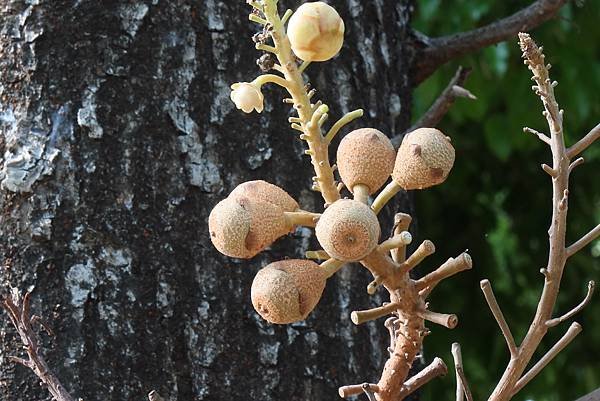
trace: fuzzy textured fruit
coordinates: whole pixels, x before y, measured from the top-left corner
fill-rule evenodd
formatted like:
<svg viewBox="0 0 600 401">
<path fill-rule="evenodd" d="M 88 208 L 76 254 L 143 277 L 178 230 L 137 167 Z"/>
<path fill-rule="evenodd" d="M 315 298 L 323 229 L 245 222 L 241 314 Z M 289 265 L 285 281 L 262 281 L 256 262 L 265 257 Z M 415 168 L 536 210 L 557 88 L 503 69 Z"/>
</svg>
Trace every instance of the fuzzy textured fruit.
<svg viewBox="0 0 600 401">
<path fill-rule="evenodd" d="M 421 128 L 406 134 L 398 152 L 392 176 L 393 180 L 401 187 L 406 190 L 422 189 L 443 183 L 453 166 L 455 158 L 455 151 L 449 139 L 441 131 L 431 128 Z"/>
<path fill-rule="evenodd" d="M 229 196 L 231 198 L 245 197 L 257 201 L 267 202 L 281 207 L 284 211 L 289 212 L 296 211 L 299 207 L 298 203 L 284 190 L 277 186 L 261 180 L 245 182 L 239 185 L 233 190 Z"/>
<path fill-rule="evenodd" d="M 337 55 L 343 44 L 345 28 L 343 21 L 335 9 L 324 2 L 311 2 L 302 4 L 290 18 L 287 30 L 287 34 L 289 38 L 293 52 L 301 59 L 305 61 L 325 61 L 330 59 Z"/>
<path fill-rule="evenodd" d="M 260 270 L 255 277 L 251 289 L 252 303 L 256 311 L 267 321 L 277 324 L 286 324 L 304 320 L 319 302 L 326 284 L 326 276 L 324 270 L 318 265 L 312 261 L 306 260 L 285 260 L 272 263 Z"/>
<path fill-rule="evenodd" d="M 361 128 L 353 131 L 344 137 L 340 143 L 337 152 L 337 164 L 341 178 L 348 189 L 353 193 L 353 187 L 357 184 L 365 184 L 369 189 L 369 193 L 373 194 L 386 182 L 393 170 L 396 153 L 392 144 L 388 137 L 378 130 L 371 128 Z"/>
<path fill-rule="evenodd" d="M 359 201 L 346 199 L 342 199 L 335 202 L 326 209 L 319 220 L 316 227 L 316 235 L 322 247 L 331 257 L 348 262 L 360 260 L 366 256 L 374 249 L 378 242 L 380 234 L 380 226 L 376 216 L 370 207 Z"/>
<path fill-rule="evenodd" d="M 218 203 L 211 212 L 209 218 L 209 230 L 212 243 L 220 252 L 228 256 L 238 258 L 252 258 L 280 237 L 289 233 L 293 228 L 285 219 L 283 208 L 267 202 L 261 202 L 240 196 L 236 198 L 228 198 Z"/>
</svg>

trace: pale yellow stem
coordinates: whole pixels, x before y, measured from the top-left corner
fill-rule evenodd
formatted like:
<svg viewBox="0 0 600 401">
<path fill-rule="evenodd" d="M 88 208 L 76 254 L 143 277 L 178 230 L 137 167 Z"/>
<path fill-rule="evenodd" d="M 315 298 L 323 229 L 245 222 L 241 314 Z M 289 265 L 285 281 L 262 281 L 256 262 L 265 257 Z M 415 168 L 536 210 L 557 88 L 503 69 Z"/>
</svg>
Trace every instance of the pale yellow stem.
<svg viewBox="0 0 600 401">
<path fill-rule="evenodd" d="M 340 198 L 333 172 L 329 159 L 328 144 L 322 134 L 318 124 L 310 124 L 314 111 L 307 92 L 303 78 L 294 57 L 289 40 L 286 34 L 283 22 L 280 18 L 277 9 L 277 2 L 273 0 L 263 0 L 265 18 L 271 27 L 271 33 L 276 50 L 276 55 L 281 66 L 287 83 L 287 89 L 293 100 L 294 107 L 297 111 L 301 121 L 299 125 L 304 134 L 303 139 L 307 142 L 311 159 L 318 181 L 318 188 L 327 204 L 331 204 Z"/>
<path fill-rule="evenodd" d="M 371 207 L 375 214 L 378 214 L 385 205 L 399 192 L 402 188 L 392 180 L 379 194 L 375 199 Z"/>
</svg>

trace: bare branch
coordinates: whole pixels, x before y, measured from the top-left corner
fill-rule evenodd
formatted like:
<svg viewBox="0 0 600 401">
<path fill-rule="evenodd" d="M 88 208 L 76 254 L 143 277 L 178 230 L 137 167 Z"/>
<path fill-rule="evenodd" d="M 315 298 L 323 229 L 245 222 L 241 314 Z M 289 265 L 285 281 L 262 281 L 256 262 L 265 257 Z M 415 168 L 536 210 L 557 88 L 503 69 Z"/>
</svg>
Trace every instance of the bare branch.
<svg viewBox="0 0 600 401">
<path fill-rule="evenodd" d="M 426 310 L 420 310 L 422 311 L 417 311 L 417 315 L 422 318 L 433 323 L 435 323 L 445 327 L 449 329 L 454 329 L 458 324 L 458 317 L 454 314 L 443 314 Z"/>
<path fill-rule="evenodd" d="M 392 313 L 400 306 L 396 303 L 389 303 L 380 307 L 362 311 L 353 311 L 351 314 L 351 319 L 354 324 L 357 325 L 388 315 Z"/>
<path fill-rule="evenodd" d="M 515 386 L 513 395 L 520 391 L 528 383 L 550 362 L 583 330 L 579 323 L 573 322 L 566 333 L 531 369 L 524 375 L 519 380 Z"/>
<path fill-rule="evenodd" d="M 572 159 L 582 152 L 593 143 L 600 138 L 600 123 L 594 127 L 587 135 L 572 146 L 567 150 L 567 156 Z"/>
<path fill-rule="evenodd" d="M 415 71 L 415 81 L 420 82 L 427 78 L 442 65 L 449 61 L 480 49 L 509 39 L 518 33 L 531 30 L 554 16 L 562 6 L 566 4 L 568 0 L 539 0 L 510 16 L 479 28 L 469 31 L 436 38 L 418 39 L 424 47 L 421 52 Z"/>
<path fill-rule="evenodd" d="M 455 365 L 456 379 L 457 384 L 456 391 L 456 401 L 463 401 L 463 396 L 466 396 L 467 401 L 473 401 L 473 397 L 464 373 L 461 349 L 460 344 L 453 342 L 451 350 L 453 357 Z"/>
<path fill-rule="evenodd" d="M 485 297 L 489 307 L 493 314 L 498 324 L 507 343 L 511 356 L 516 356 L 518 351 L 515 342 L 514 338 L 512 334 L 501 310 L 496 299 L 490 284 L 489 280 L 486 279 L 481 281 L 480 285 Z"/>
<path fill-rule="evenodd" d="M 571 257 L 582 249 L 587 245 L 600 236 L 600 224 L 599 224 L 579 240 L 567 248 L 566 255 L 567 253 L 567 257 Z"/>
<path fill-rule="evenodd" d="M 441 281 L 462 271 L 467 270 L 472 268 L 472 259 L 468 253 L 464 252 L 456 258 L 449 258 L 444 264 L 434 271 L 428 274 L 424 277 L 416 281 L 415 285 L 418 291 L 428 288 L 428 293 Z"/>
<path fill-rule="evenodd" d="M 16 289 L 12 289 L 10 297 L 6 297 L 2 303 L 3 308 L 8 312 L 12 322 L 20 337 L 29 358 L 28 360 L 15 357 L 9 358 L 14 362 L 21 364 L 31 369 L 46 386 L 53 397 L 57 401 L 75 401 L 60 382 L 58 378 L 51 372 L 44 358 L 39 351 L 38 338 L 32 327 L 32 322 L 38 321 L 30 316 L 30 299 L 31 295 L 28 291 L 22 297 Z"/>
<path fill-rule="evenodd" d="M 397 213 L 394 217 L 393 236 L 397 235 L 408 230 L 412 220 L 412 218 L 410 215 L 403 213 Z M 406 247 L 400 247 L 395 249 L 391 250 L 391 254 L 393 261 L 397 263 L 401 263 L 405 261 L 406 257 Z"/>
<path fill-rule="evenodd" d="M 577 167 L 585 162 L 584 158 L 580 157 L 574 161 L 569 165 L 568 172 L 569 176 L 570 176 L 573 170 Z"/>
<path fill-rule="evenodd" d="M 402 391 L 401 395 L 401 399 L 409 395 L 418 389 L 422 386 L 438 376 L 442 376 L 447 374 L 447 368 L 445 364 L 442 359 L 436 357 L 431 364 L 426 367 L 414 376 L 405 382 Z"/>
<path fill-rule="evenodd" d="M 435 252 L 435 245 L 429 240 L 425 240 L 410 256 L 401 266 L 402 272 L 408 272 L 412 269 L 418 265 L 427 257 L 431 255 Z"/>
<path fill-rule="evenodd" d="M 465 68 L 461 66 L 457 70 L 454 76 L 450 81 L 448 85 L 422 117 L 410 128 L 406 132 L 412 131 L 418 128 L 427 127 L 435 127 L 447 113 L 457 98 L 462 97 L 474 100 L 477 98 L 471 92 L 462 87 L 471 71 L 471 68 Z M 392 137 L 392 143 L 397 149 L 402 141 L 403 134 Z"/>
<path fill-rule="evenodd" d="M 569 312 L 558 318 L 555 318 L 547 321 L 546 324 L 549 327 L 553 327 L 569 319 L 574 316 L 578 313 L 584 308 L 585 308 L 590 301 L 593 295 L 595 286 L 595 282 L 589 280 L 587 293 L 583 301 Z"/>
<path fill-rule="evenodd" d="M 540 140 L 549 145 L 550 145 L 551 141 L 549 137 L 546 135 L 533 129 L 528 127 L 524 127 L 523 130 L 526 133 L 531 133 L 537 136 Z"/>
<path fill-rule="evenodd" d="M 600 401 L 600 389 L 598 389 L 582 397 L 577 399 L 576 401 Z"/>
<path fill-rule="evenodd" d="M 347 398 L 351 396 L 362 394 L 364 392 L 365 386 L 372 392 L 377 392 L 380 390 L 376 384 L 365 383 L 358 385 L 352 385 L 344 386 L 339 388 L 338 392 L 341 398 Z"/>
</svg>

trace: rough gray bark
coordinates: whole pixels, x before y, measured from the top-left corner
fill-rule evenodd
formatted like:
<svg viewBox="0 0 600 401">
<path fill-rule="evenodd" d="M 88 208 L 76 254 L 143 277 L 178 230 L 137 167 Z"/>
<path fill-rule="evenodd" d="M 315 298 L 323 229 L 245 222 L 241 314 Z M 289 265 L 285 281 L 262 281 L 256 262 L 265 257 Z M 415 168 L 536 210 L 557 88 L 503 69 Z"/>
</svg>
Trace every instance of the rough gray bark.
<svg viewBox="0 0 600 401">
<path fill-rule="evenodd" d="M 247 21 L 248 6 L 242 1 L 8 0 L 0 4 L 0 284 L 33 289 L 33 309 L 47 317 L 58 337 L 44 340 L 49 363 L 73 395 L 87 400 L 140 400 L 153 388 L 172 400 L 335 400 L 338 386 L 378 377 L 388 340 L 381 321 L 356 328 L 349 319 L 351 310 L 381 303 L 382 298 L 366 296 L 367 274 L 357 267 L 347 268 L 329 283 L 320 305 L 305 323 L 279 327 L 264 323 L 251 308 L 249 289 L 254 274 L 260 266 L 285 257 L 300 257 L 315 244 L 308 229 L 298 231 L 251 261 L 236 261 L 220 255 L 210 244 L 206 220 L 212 206 L 243 180 L 264 179 L 287 189 L 307 209 L 318 209 L 322 201 L 310 189 L 311 168 L 299 139 L 286 123 L 288 108 L 280 102 L 280 89 L 267 89 L 265 113 L 247 116 L 236 111 L 229 99 L 229 84 L 252 79 L 259 72 L 253 61 L 260 55 L 251 46 L 254 25 Z M 320 96 L 331 106 L 333 119 L 358 106 L 368 111 L 360 124 L 375 126 L 392 136 L 408 128 L 412 87 L 408 74 L 414 56 L 407 40 L 413 1 L 374 0 L 370 2 L 331 0 L 347 23 L 347 40 L 339 59 L 308 69 Z M 48 396 L 29 371 L 8 361 L 5 356 L 21 352 L 7 319 L 0 314 L 0 400 L 47 400 Z M 410 211 L 409 199 L 402 199 L 402 210 Z M 300 1 L 285 1 L 284 6 L 295 8 Z"/>
</svg>

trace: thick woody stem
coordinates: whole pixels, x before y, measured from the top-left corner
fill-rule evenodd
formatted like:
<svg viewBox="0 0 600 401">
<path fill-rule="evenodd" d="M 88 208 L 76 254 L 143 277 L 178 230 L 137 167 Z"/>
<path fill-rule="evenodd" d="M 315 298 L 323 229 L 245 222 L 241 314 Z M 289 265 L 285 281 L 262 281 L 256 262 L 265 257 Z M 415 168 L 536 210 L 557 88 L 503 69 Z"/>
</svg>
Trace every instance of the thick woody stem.
<svg viewBox="0 0 600 401">
<path fill-rule="evenodd" d="M 438 67 L 451 60 L 477 50 L 511 38 L 519 32 L 525 32 L 541 24 L 554 16 L 563 5 L 567 3 L 567 0 L 537 0 L 527 7 L 508 17 L 496 21 L 490 24 L 469 31 L 441 37 L 421 39 L 423 49 L 415 70 L 415 82 L 420 82 L 432 74 Z"/>
<path fill-rule="evenodd" d="M 514 390 L 514 395 L 518 392 L 536 376 L 542 371 L 544 367 L 556 357 L 567 345 L 571 343 L 576 336 L 583 330 L 579 323 L 575 322 L 571 324 L 568 330 L 558 342 L 516 383 Z"/>
<path fill-rule="evenodd" d="M 323 136 L 319 125 L 311 122 L 315 111 L 308 94 L 300 71 L 294 57 L 289 40 L 286 34 L 283 22 L 280 18 L 277 9 L 277 0 L 265 0 L 262 5 L 265 18 L 272 28 L 271 33 L 275 47 L 275 52 L 287 83 L 286 87 L 293 100 L 294 107 L 297 111 L 300 120 L 299 127 L 303 131 L 302 139 L 306 141 L 309 149 L 306 154 L 310 155 L 317 179 L 316 187 L 321 193 L 326 203 L 331 204 L 340 198 L 339 192 L 334 179 L 333 170 L 329 160 L 328 143 Z"/>
<path fill-rule="evenodd" d="M 498 324 L 505 339 L 511 355 L 513 357 L 517 356 L 518 350 L 514 338 L 497 301 L 492 289 L 490 282 L 486 279 L 487 280 L 482 280 L 480 284 L 486 300 L 491 311 Z"/>
<path fill-rule="evenodd" d="M 433 362 L 421 371 L 411 378 L 405 382 L 402 390 L 401 397 L 403 398 L 411 394 L 427 383 L 433 379 L 437 377 L 442 376 L 447 374 L 447 368 L 445 364 L 442 359 L 436 357 Z"/>
</svg>

